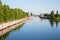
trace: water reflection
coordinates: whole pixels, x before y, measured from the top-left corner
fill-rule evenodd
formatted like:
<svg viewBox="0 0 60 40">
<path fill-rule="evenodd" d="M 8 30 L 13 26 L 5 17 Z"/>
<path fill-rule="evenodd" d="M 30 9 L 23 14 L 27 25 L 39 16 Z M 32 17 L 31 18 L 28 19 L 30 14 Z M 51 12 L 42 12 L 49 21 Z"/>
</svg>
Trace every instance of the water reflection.
<svg viewBox="0 0 60 40">
<path fill-rule="evenodd" d="M 52 28 L 53 27 L 54 27 L 55 24 L 57 28 L 58 26 L 58 25 L 60 22 L 60 21 L 54 20 L 52 19 L 40 19 L 41 24 L 43 24 L 45 20 L 47 20 L 48 20 Z M 46 21 L 46 22 L 47 22 L 47 21 Z"/>
<path fill-rule="evenodd" d="M 44 19 L 39 20 L 41 21 L 41 25 L 42 24 L 44 23 Z"/>
<path fill-rule="evenodd" d="M 51 25 L 52 28 L 54 25 L 55 24 L 57 28 L 58 26 L 59 21 L 51 19 L 49 21 Z"/>
<path fill-rule="evenodd" d="M 52 28 L 54 25 L 54 20 L 50 19 L 49 21 Z"/>
<path fill-rule="evenodd" d="M 17 30 L 20 30 L 21 27 L 24 25 L 24 23 L 15 28 L 14 27 L 11 27 L 3 30 L 4 30 L 0 31 L 0 40 L 4 40 L 5 38 L 7 38 L 12 31 L 17 31 Z M 9 31 L 8 29 L 10 29 Z M 12 29 L 11 29 L 12 28 Z M 8 31 L 7 31 L 8 30 Z"/>
</svg>

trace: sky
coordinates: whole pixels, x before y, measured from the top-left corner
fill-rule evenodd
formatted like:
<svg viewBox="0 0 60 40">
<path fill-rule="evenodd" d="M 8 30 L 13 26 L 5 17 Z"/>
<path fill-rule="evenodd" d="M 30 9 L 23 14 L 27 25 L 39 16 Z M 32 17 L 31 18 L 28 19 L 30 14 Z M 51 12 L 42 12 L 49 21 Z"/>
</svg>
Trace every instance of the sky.
<svg viewBox="0 0 60 40">
<path fill-rule="evenodd" d="M 49 13 L 53 10 L 56 12 L 58 10 L 60 14 L 60 0 L 2 0 L 3 4 L 9 5 L 11 8 L 18 8 L 22 9 L 27 12 L 31 12 L 35 14 L 45 13 Z"/>
</svg>

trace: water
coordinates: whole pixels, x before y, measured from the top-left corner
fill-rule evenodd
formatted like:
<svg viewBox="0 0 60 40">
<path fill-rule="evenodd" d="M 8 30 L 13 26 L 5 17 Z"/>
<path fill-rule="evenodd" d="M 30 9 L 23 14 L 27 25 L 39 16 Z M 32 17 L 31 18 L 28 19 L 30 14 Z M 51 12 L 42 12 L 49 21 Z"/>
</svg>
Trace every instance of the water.
<svg viewBox="0 0 60 40">
<path fill-rule="evenodd" d="M 60 40 L 60 22 L 56 22 L 46 19 L 41 19 L 38 17 L 34 17 L 34 18 L 27 21 L 23 24 L 17 28 L 11 31 L 0 37 L 0 39 L 5 40 Z"/>
</svg>

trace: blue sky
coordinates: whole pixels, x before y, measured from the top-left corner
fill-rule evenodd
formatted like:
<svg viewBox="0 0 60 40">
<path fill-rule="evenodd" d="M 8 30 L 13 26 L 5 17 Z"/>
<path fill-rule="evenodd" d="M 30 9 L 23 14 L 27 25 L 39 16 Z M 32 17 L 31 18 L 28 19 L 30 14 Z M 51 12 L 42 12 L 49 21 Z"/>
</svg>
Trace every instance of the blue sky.
<svg viewBox="0 0 60 40">
<path fill-rule="evenodd" d="M 20 8 L 27 12 L 33 12 L 34 14 L 45 13 L 50 13 L 52 9 L 53 10 L 56 11 L 56 10 L 60 11 L 60 0 L 2 0 L 3 4 L 7 4 L 8 5 L 12 8 Z M 60 13 L 60 12 L 59 11 L 59 13 Z"/>
</svg>

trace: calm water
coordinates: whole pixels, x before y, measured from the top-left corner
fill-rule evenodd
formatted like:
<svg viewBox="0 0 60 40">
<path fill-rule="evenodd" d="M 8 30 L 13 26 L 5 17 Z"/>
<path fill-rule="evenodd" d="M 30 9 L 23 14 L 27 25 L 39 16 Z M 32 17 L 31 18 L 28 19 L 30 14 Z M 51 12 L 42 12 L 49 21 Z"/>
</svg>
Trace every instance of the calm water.
<svg viewBox="0 0 60 40">
<path fill-rule="evenodd" d="M 60 22 L 55 22 L 51 20 L 45 19 L 41 19 L 38 17 L 34 17 L 34 18 L 27 21 L 25 21 L 27 22 L 17 28 L 11 31 L 4 35 L 0 37 L 1 40 L 60 40 Z"/>
</svg>

